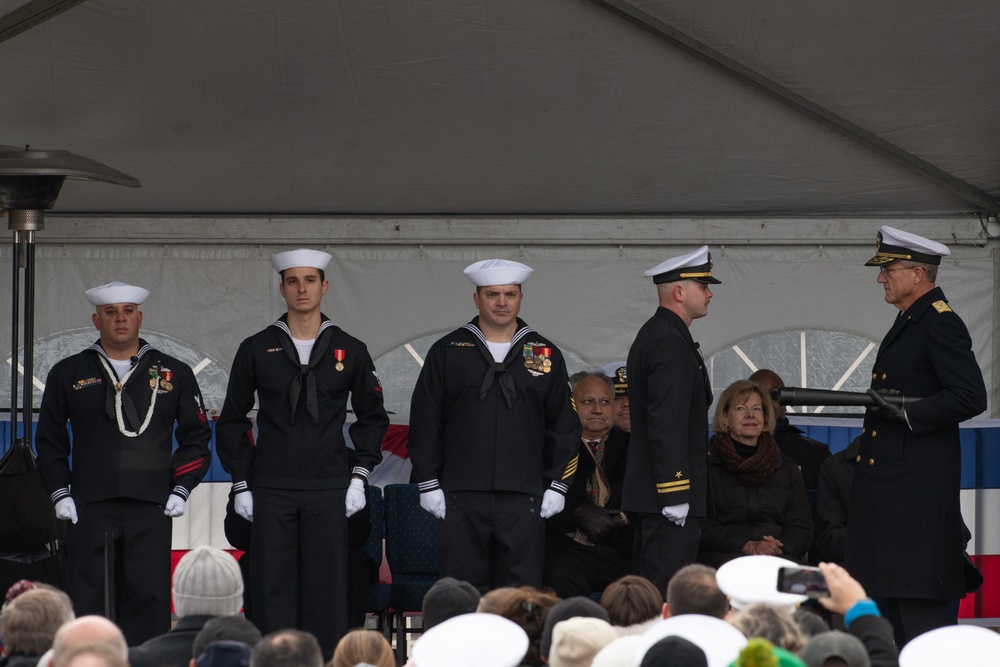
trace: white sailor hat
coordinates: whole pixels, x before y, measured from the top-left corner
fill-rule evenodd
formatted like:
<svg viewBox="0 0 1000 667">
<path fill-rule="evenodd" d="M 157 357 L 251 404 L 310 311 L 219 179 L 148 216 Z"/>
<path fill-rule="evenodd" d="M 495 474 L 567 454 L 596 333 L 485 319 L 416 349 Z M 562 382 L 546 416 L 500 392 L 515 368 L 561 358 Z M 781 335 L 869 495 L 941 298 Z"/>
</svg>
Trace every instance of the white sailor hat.
<svg viewBox="0 0 1000 667">
<path fill-rule="evenodd" d="M 708 667 L 726 667 L 738 657 L 740 651 L 747 643 L 747 638 L 731 624 L 718 618 L 699 614 L 682 614 L 655 623 L 646 630 L 636 651 L 634 664 L 639 665 L 650 648 L 660 640 L 668 636 L 679 636 L 692 642 L 704 651 L 707 659 Z"/>
<path fill-rule="evenodd" d="M 88 301 L 93 305 L 98 306 L 121 303 L 142 304 L 148 297 L 150 292 L 146 289 L 121 282 L 112 282 L 86 290 L 85 295 Z"/>
<path fill-rule="evenodd" d="M 940 265 L 941 257 L 950 255 L 950 251 L 947 246 L 921 236 L 888 226 L 882 226 L 876 237 L 876 243 L 877 251 L 874 257 L 866 262 L 864 266 L 881 266 L 900 260 L 906 260 L 936 265 Z"/>
<path fill-rule="evenodd" d="M 414 645 L 412 657 L 415 667 L 468 667 L 473 664 L 479 667 L 518 667 L 528 651 L 529 640 L 524 630 L 517 624 L 498 615 L 487 613 L 470 613 L 453 617 L 436 625 L 423 634 Z"/>
<path fill-rule="evenodd" d="M 297 249 L 273 254 L 271 259 L 273 268 L 279 273 L 288 269 L 298 267 L 302 267 L 315 268 L 321 271 L 325 270 L 332 258 L 328 253 L 323 252 L 310 249 Z"/>
<path fill-rule="evenodd" d="M 981 667 L 996 665 L 1000 654 L 1000 634 L 986 628 L 970 625 L 955 625 L 935 629 L 922 634 L 911 640 L 904 646 L 899 655 L 899 667 L 927 667 L 945 665 L 953 665 L 965 667 Z"/>
<path fill-rule="evenodd" d="M 627 361 L 622 361 L 612 362 L 601 366 L 598 370 L 613 381 L 615 388 L 615 397 L 623 396 L 628 394 L 627 369 Z"/>
<path fill-rule="evenodd" d="M 689 279 L 704 283 L 718 284 L 722 282 L 712 276 L 712 270 L 713 264 L 707 244 L 690 253 L 669 259 L 643 273 L 645 277 L 652 277 L 655 284 L 666 283 Z"/>
<path fill-rule="evenodd" d="M 807 600 L 807 596 L 781 592 L 777 590 L 778 570 L 783 567 L 797 567 L 796 563 L 776 556 L 760 555 L 750 555 L 737 558 L 722 565 L 717 571 L 716 578 L 719 587 L 730 599 L 731 608 L 738 610 L 753 604 L 762 603 L 786 608 L 790 611 L 794 611 L 795 606 Z"/>
<path fill-rule="evenodd" d="M 532 268 L 518 262 L 501 259 L 489 259 L 474 263 L 465 268 L 463 272 L 473 284 L 479 287 L 498 285 L 521 285 L 528 279 L 533 272 Z"/>
</svg>

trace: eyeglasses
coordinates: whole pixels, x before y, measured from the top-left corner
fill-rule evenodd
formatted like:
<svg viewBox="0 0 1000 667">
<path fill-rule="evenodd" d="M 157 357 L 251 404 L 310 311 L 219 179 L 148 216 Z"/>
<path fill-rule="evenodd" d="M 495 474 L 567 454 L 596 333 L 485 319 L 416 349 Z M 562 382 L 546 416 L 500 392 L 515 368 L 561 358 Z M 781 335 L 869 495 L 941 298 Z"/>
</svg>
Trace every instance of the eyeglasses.
<svg viewBox="0 0 1000 667">
<path fill-rule="evenodd" d="M 913 270 L 919 267 L 902 267 L 893 269 L 889 269 L 884 266 L 880 267 L 880 268 L 880 273 L 887 278 L 889 273 L 898 271 L 907 270 Z"/>
</svg>

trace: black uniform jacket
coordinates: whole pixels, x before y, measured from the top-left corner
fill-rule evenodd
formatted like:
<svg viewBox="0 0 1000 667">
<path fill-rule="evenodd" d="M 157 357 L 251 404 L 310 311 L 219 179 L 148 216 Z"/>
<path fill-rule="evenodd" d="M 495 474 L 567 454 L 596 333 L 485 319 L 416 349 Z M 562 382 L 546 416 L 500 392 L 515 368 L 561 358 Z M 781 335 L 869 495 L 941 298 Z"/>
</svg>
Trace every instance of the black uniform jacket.
<svg viewBox="0 0 1000 667">
<path fill-rule="evenodd" d="M 790 424 L 787 418 L 777 419 L 774 432 L 774 437 L 782 454 L 792 459 L 800 469 L 807 490 L 817 489 L 820 469 L 824 461 L 831 456 L 829 445 L 805 436 L 802 430 Z"/>
<path fill-rule="evenodd" d="M 581 427 L 571 403 L 565 362 L 559 349 L 518 318 L 512 345 L 502 364 L 495 363 L 475 320 L 434 342 L 427 355 L 412 396 L 408 448 L 415 478 L 423 493 L 441 487 L 448 491 L 507 491 L 540 495 L 547 487 L 565 493 L 577 467 Z M 549 372 L 544 372 L 546 358 L 550 363 Z"/>
<path fill-rule="evenodd" d="M 905 406 L 908 424 L 870 412 L 866 414 L 852 488 L 846 555 L 847 568 L 872 596 L 954 600 L 965 595 L 963 568 L 964 525 L 960 511 L 960 458 L 959 423 L 980 413 L 986 408 L 987 396 L 982 374 L 971 349 L 971 339 L 963 322 L 949 307 L 941 289 L 937 287 L 915 301 L 906 312 L 902 313 L 881 344 L 872 372 L 872 388 L 897 390 L 917 400 Z"/>
<path fill-rule="evenodd" d="M 665 506 L 690 503 L 689 516 L 706 516 L 708 497 L 707 451 L 708 441 L 708 408 L 713 399 L 703 359 L 683 320 L 670 310 L 660 307 L 639 331 L 631 347 L 627 360 L 631 421 L 632 427 L 623 501 L 624 510 L 658 515 Z"/>
<path fill-rule="evenodd" d="M 324 316 L 308 365 L 301 365 L 286 322 L 287 315 L 277 321 L 241 343 L 233 363 L 225 402 L 217 427 L 217 451 L 224 468 L 232 477 L 235 491 L 256 487 L 301 490 L 323 490 L 348 487 L 352 473 L 366 477 L 381 460 L 381 442 L 388 425 L 381 386 L 365 344 L 335 326 Z M 348 428 L 358 458 L 352 460 L 343 433 L 349 394 L 356 421 Z M 256 447 L 250 440 L 251 423 L 247 415 L 253 407 L 255 391 L 259 400 Z M 351 460 L 357 461 L 352 471 Z"/>
<path fill-rule="evenodd" d="M 592 503 L 587 488 L 588 481 L 594 474 L 597 464 L 586 443 L 581 440 L 579 450 L 579 461 L 576 474 L 567 496 L 564 510 L 548 519 L 548 526 L 550 530 L 561 535 L 574 532 L 578 527 L 574 520 L 574 511 L 581 506 Z M 613 427 L 609 432 L 604 447 L 603 468 L 610 490 L 605 506 L 608 510 L 620 510 L 622 505 L 622 495 L 630 434 Z M 630 527 L 626 526 L 613 538 L 613 545 L 630 551 L 632 547 L 632 532 Z"/>
<path fill-rule="evenodd" d="M 114 369 L 108 364 L 112 377 L 99 360 L 106 356 L 99 343 L 56 364 L 49 373 L 43 396 L 36 436 L 39 470 L 45 487 L 52 495 L 54 502 L 70 495 L 68 488 L 72 484 L 72 496 L 78 505 L 115 498 L 129 498 L 164 504 L 172 491 L 185 498 L 204 476 L 210 465 L 210 431 L 197 382 L 189 366 L 152 348 L 140 339 L 140 348 L 123 389 L 122 421 L 126 431 L 137 432 L 145 419 L 153 397 L 152 380 L 159 374 L 160 384 L 149 425 L 141 435 L 130 438 L 121 432 L 116 414 Z M 66 421 L 72 428 L 72 445 Z M 174 435 L 179 445 L 173 452 Z"/>
<path fill-rule="evenodd" d="M 760 540 L 767 534 L 783 542 L 783 556 L 802 562 L 812 543 L 813 533 L 812 513 L 801 474 L 795 462 L 789 457 L 782 455 L 779 467 L 764 481 L 756 485 L 747 485 L 726 468 L 716 450 L 714 437 L 709 452 L 709 471 L 715 516 L 703 519 L 699 561 L 715 567 L 743 554 L 742 547 L 748 540 Z"/>
</svg>

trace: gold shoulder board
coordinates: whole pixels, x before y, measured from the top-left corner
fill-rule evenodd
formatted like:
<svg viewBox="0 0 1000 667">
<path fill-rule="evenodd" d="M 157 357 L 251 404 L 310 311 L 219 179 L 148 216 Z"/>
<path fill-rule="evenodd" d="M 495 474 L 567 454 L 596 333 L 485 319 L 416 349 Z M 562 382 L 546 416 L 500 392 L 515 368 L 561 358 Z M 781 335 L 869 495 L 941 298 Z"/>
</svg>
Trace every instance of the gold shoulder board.
<svg viewBox="0 0 1000 667">
<path fill-rule="evenodd" d="M 939 300 L 932 303 L 933 308 L 939 313 L 953 312 L 949 305 L 943 300 Z"/>
</svg>

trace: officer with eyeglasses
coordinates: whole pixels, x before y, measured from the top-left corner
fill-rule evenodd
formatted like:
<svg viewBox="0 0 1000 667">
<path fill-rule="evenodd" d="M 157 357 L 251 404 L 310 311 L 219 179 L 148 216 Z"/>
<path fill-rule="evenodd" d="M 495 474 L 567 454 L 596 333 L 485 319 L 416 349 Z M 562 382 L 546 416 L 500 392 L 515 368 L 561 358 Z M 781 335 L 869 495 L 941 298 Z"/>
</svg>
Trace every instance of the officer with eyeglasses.
<svg viewBox="0 0 1000 667">
<path fill-rule="evenodd" d="M 884 225 L 877 236 L 877 252 L 865 265 L 878 267 L 877 282 L 883 287 L 885 300 L 900 311 L 882 342 L 873 367 L 870 394 L 877 404 L 866 413 L 853 481 L 846 551 L 846 567 L 872 597 L 882 599 L 887 618 L 893 623 L 898 647 L 925 631 L 956 623 L 956 602 L 966 594 L 964 547 L 967 539 L 959 501 L 961 462 L 959 423 L 983 412 L 987 405 L 987 393 L 968 330 L 935 282 L 942 258 L 950 254 L 948 247 L 926 238 Z M 903 394 L 915 400 L 900 403 L 885 398 Z"/>
</svg>

